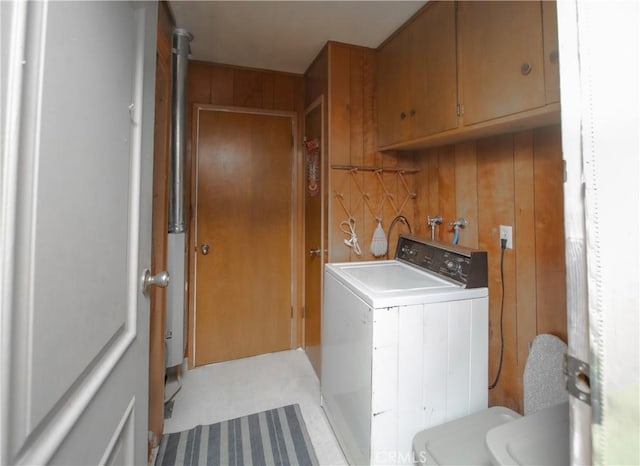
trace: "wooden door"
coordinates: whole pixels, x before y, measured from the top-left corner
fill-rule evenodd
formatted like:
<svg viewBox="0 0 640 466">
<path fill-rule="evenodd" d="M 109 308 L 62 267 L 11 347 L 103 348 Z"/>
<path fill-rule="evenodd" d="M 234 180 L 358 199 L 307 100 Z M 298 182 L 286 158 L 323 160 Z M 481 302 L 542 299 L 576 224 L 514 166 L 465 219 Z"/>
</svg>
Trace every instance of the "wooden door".
<svg viewBox="0 0 640 466">
<path fill-rule="evenodd" d="M 326 245 L 323 240 L 323 201 L 326 170 L 323 169 L 325 161 L 323 148 L 324 144 L 324 120 L 323 97 L 321 97 L 305 111 L 304 132 L 306 140 L 318 140 L 321 144 L 315 155 L 306 151 L 305 190 L 305 244 L 304 279 L 305 283 L 304 304 L 304 346 L 311 363 L 319 378 L 321 371 L 321 333 L 322 281 L 323 265 L 326 259 L 325 249 Z M 309 189 L 310 177 L 309 172 L 315 170 L 319 177 L 319 183 L 315 190 Z M 313 168 L 308 166 L 315 163 Z"/>
<path fill-rule="evenodd" d="M 430 6 L 409 26 L 411 71 L 410 76 L 411 99 L 409 113 L 411 125 L 411 138 L 425 136 L 456 128 L 458 124 L 457 109 L 457 78 L 456 45 L 455 2 L 436 2 Z"/>
<path fill-rule="evenodd" d="M 147 429 L 149 298 L 142 291 L 143 269 L 150 267 L 156 4 L 127 2 L 0 2 L 3 30 L 10 53 L 1 55 L 2 111 L 3 120 L 0 192 L 0 332 L 0 464 L 147 464 Z"/>
<path fill-rule="evenodd" d="M 195 113 L 197 167 L 195 253 L 195 366 L 291 348 L 292 330 L 292 169 L 293 120 L 290 114 L 243 113 L 239 111 L 225 111 L 210 107 L 201 107 Z"/>
<path fill-rule="evenodd" d="M 541 2 L 502 1 L 492 2 L 467 1 L 458 3 L 459 75 L 464 124 L 469 125 L 543 106 L 545 102 L 541 7 Z"/>
<path fill-rule="evenodd" d="M 384 146 L 409 139 L 410 133 L 409 118 L 409 96 L 410 76 L 409 51 L 409 35 L 406 29 L 403 29 L 379 50 L 377 57 L 378 117 L 378 146 Z"/>
</svg>

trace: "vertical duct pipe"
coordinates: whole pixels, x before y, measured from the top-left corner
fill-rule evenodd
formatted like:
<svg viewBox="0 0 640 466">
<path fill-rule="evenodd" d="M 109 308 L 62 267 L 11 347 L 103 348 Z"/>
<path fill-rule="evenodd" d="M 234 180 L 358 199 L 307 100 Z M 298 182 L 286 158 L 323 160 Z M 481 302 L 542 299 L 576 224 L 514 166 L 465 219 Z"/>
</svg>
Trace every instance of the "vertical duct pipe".
<svg viewBox="0 0 640 466">
<path fill-rule="evenodd" d="M 183 29 L 175 29 L 173 35 L 172 100 L 171 145 L 169 178 L 169 220 L 168 229 L 169 233 L 183 233 L 185 229 L 184 198 L 184 174 L 185 128 L 186 81 L 190 43 L 193 37 L 189 32 Z"/>
<path fill-rule="evenodd" d="M 175 29 L 173 34 L 172 75 L 172 109 L 169 181 L 168 241 L 167 248 L 167 267 L 172 278 L 167 291 L 165 340 L 166 344 L 166 367 L 173 367 L 182 364 L 184 353 L 185 307 L 185 198 L 184 193 L 185 131 L 186 79 L 192 34 L 183 29 Z"/>
</svg>

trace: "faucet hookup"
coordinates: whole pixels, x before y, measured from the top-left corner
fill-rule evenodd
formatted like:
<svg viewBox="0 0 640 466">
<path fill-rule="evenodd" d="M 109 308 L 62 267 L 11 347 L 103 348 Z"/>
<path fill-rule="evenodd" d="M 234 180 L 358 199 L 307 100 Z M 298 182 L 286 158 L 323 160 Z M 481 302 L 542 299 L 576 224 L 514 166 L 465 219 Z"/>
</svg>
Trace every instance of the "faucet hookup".
<svg viewBox="0 0 640 466">
<path fill-rule="evenodd" d="M 438 225 L 442 224 L 443 220 L 442 216 L 440 215 L 436 215 L 435 217 L 427 216 L 427 222 L 430 227 L 431 231 L 431 240 L 435 240 L 435 231 L 436 225 Z"/>
</svg>

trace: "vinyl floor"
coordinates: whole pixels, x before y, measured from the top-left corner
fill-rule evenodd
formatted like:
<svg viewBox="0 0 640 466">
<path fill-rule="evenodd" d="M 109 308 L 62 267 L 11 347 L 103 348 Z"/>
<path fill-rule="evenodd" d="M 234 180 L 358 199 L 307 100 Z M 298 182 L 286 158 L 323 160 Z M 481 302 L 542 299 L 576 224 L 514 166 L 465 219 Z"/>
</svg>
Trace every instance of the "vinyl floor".
<svg viewBox="0 0 640 466">
<path fill-rule="evenodd" d="M 198 367 L 186 372 L 182 380 L 182 387 L 175 397 L 171 418 L 165 420 L 164 433 L 172 433 L 190 429 L 199 424 L 206 425 L 290 404 L 299 404 L 317 457 L 321 465 L 341 466 L 347 464 L 324 413 L 320 405 L 320 392 L 319 381 L 304 351 L 300 350 L 291 350 Z M 171 393 L 177 387 L 176 382 L 167 384 L 167 392 Z"/>
</svg>

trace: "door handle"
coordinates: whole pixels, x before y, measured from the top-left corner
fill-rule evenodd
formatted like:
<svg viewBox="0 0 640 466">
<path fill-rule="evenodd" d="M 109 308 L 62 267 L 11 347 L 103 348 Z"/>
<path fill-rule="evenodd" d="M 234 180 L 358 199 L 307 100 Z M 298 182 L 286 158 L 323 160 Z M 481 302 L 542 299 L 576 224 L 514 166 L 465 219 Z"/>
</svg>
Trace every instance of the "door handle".
<svg viewBox="0 0 640 466">
<path fill-rule="evenodd" d="M 319 256 L 321 253 L 321 249 L 319 248 L 315 248 L 317 249 L 310 249 L 309 251 L 309 255 L 312 256 Z"/>
<path fill-rule="evenodd" d="M 203 243 L 200 247 L 200 248 L 202 255 L 208 255 L 210 248 L 209 244 L 205 243 Z"/>
<path fill-rule="evenodd" d="M 166 271 L 161 272 L 155 275 L 151 275 L 150 269 L 145 269 L 143 275 L 142 282 L 142 290 L 144 295 L 148 295 L 151 286 L 157 286 L 162 288 L 166 288 L 169 284 L 170 280 L 170 274 Z"/>
</svg>

